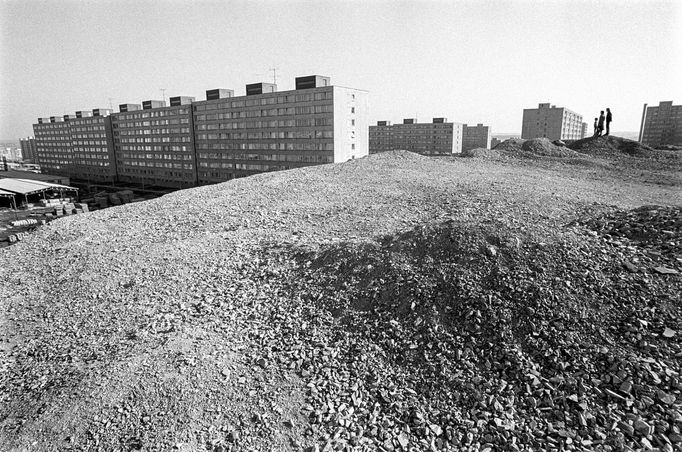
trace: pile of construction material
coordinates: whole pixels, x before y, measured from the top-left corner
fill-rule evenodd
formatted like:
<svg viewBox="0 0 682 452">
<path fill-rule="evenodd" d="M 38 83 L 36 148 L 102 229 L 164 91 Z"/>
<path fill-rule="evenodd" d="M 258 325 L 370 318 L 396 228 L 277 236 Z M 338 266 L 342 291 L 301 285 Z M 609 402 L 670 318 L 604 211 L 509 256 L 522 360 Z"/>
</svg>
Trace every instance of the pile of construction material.
<svg viewBox="0 0 682 452">
<path fill-rule="evenodd" d="M 95 195 L 91 201 L 94 206 L 100 209 L 106 208 L 110 206 L 115 206 L 119 205 L 132 203 L 134 195 L 133 191 L 129 190 L 123 190 L 114 193 L 110 193 L 102 192 Z"/>
<path fill-rule="evenodd" d="M 468 158 L 434 159 L 403 152 L 387 152 L 337 165 L 328 165 L 260 175 L 174 193 L 152 201 L 61 219 L 0 253 L 0 398 L 0 450 L 357 451 L 408 451 L 681 450 L 682 438 L 682 261 L 678 260 L 682 215 L 679 199 L 681 161 L 669 162 L 657 172 L 672 185 L 651 182 L 648 175 L 609 166 L 570 165 L 556 156 L 542 160 Z"/>
<path fill-rule="evenodd" d="M 25 226 L 35 225 L 38 224 L 38 220 L 30 218 L 29 219 L 19 220 L 13 221 L 9 223 L 14 227 Z"/>
</svg>

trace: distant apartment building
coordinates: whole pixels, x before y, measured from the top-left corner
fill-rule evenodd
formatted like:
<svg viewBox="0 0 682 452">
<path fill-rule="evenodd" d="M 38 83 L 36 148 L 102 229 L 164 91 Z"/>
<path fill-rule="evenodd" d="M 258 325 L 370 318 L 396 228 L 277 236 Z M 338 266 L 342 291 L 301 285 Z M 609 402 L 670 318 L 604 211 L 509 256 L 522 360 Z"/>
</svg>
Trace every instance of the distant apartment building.
<svg viewBox="0 0 682 452">
<path fill-rule="evenodd" d="M 207 184 L 263 172 L 289 169 L 320 164 L 341 162 L 368 155 L 368 95 L 366 91 L 330 85 L 330 77 L 317 76 L 296 77 L 296 90 L 278 92 L 274 83 L 254 83 L 246 86 L 246 96 L 234 97 L 231 90 L 207 90 L 207 100 L 193 103 L 193 108 L 199 184 Z"/>
<path fill-rule="evenodd" d="M 462 129 L 462 151 L 480 148 L 484 148 L 489 149 L 491 145 L 491 128 L 482 124 L 478 124 L 475 126 L 468 126 L 467 124 L 463 124 Z"/>
<path fill-rule="evenodd" d="M 643 144 L 650 146 L 671 145 L 682 145 L 682 105 L 673 105 L 672 101 L 659 102 L 659 106 L 648 106 L 644 104 L 639 137 L 639 141 Z"/>
<path fill-rule="evenodd" d="M 587 136 L 588 124 L 587 122 L 582 122 L 581 129 L 581 138 L 585 138 Z"/>
<path fill-rule="evenodd" d="M 116 171 L 111 124 L 112 109 L 94 109 L 90 111 L 77 111 L 74 118 L 69 118 L 68 122 L 70 130 L 73 153 L 72 177 L 95 182 L 113 182 L 116 178 Z"/>
<path fill-rule="evenodd" d="M 120 181 L 176 188 L 185 188 L 195 186 L 197 182 L 195 149 L 192 122 L 192 107 L 193 97 L 178 96 L 169 98 L 171 104 L 167 106 L 165 101 L 153 100 L 144 101 L 141 106 L 137 104 L 123 104 L 119 106 L 119 112 L 112 115 L 112 127 L 117 174 Z"/>
<path fill-rule="evenodd" d="M 267 83 L 255 83 L 246 86 L 246 95 L 235 97 L 232 90 L 221 89 L 209 90 L 205 102 L 186 96 L 170 97 L 170 106 L 163 101 L 148 100 L 140 104 L 120 104 L 118 114 L 102 109 L 94 110 L 92 116 L 80 111 L 76 116 L 41 118 L 34 127 L 38 160 L 45 172 L 91 180 L 99 178 L 174 188 L 182 188 L 218 182 L 263 172 L 344 161 L 368 155 L 368 95 L 367 91 L 331 85 L 329 77 L 315 75 L 296 78 L 296 90 L 277 92 L 276 85 Z"/>
<path fill-rule="evenodd" d="M 20 145 L 22 156 L 22 160 L 26 161 L 35 162 L 37 159 L 36 142 L 34 137 L 30 137 L 20 139 Z"/>
<path fill-rule="evenodd" d="M 445 118 L 433 118 L 432 123 L 419 123 L 413 118 L 405 118 L 402 124 L 392 124 L 387 121 L 379 121 L 376 126 L 369 126 L 370 153 L 374 154 L 391 150 L 405 150 L 425 155 L 451 155 L 462 151 L 462 124 L 450 122 Z"/>
<path fill-rule="evenodd" d="M 551 140 L 575 140 L 583 138 L 583 120 L 582 116 L 564 107 L 557 107 L 548 103 L 540 103 L 537 108 L 531 109 L 524 109 L 523 113 L 522 134 L 521 138 L 526 139 L 545 137 Z"/>
<path fill-rule="evenodd" d="M 393 137 L 392 139 L 393 129 L 391 121 L 378 121 L 376 125 L 369 127 L 369 153 L 374 154 L 394 150 Z"/>
<path fill-rule="evenodd" d="M 36 151 L 38 163 L 40 164 L 42 172 L 63 176 L 71 176 L 73 173 L 73 150 L 69 123 L 70 115 L 64 116 L 54 116 L 47 118 L 39 118 L 38 123 L 33 125 L 36 144 Z"/>
</svg>

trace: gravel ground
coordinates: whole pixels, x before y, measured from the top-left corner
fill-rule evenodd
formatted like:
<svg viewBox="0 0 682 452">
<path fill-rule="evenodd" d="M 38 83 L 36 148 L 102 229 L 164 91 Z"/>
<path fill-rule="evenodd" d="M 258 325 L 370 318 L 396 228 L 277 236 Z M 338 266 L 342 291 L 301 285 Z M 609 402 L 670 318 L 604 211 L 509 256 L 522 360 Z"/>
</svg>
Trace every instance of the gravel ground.
<svg viewBox="0 0 682 452">
<path fill-rule="evenodd" d="M 680 159 L 676 156 L 589 156 L 589 146 L 580 158 L 523 158 L 511 157 L 431 159 L 404 152 L 392 152 L 350 162 L 254 176 L 217 185 L 175 192 L 157 199 L 57 220 L 0 253 L 0 450 L 546 450 L 681 449 L 682 404 L 680 371 L 682 320 Z"/>
</svg>

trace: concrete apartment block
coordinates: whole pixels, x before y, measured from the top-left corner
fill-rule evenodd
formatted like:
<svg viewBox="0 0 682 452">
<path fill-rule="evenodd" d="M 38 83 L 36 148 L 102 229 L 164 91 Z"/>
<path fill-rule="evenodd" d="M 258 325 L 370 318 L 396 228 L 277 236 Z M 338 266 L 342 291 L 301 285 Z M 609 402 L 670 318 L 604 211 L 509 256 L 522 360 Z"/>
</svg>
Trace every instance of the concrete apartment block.
<svg viewBox="0 0 682 452">
<path fill-rule="evenodd" d="M 83 116 L 70 120 L 71 141 L 73 156 L 72 172 L 70 176 L 76 178 L 94 182 L 112 182 L 116 180 L 117 173 L 116 171 L 111 120 L 112 109 L 92 109 L 92 116 Z"/>
<path fill-rule="evenodd" d="M 183 188 L 195 186 L 197 181 L 192 118 L 192 107 L 190 97 L 178 96 L 171 102 L 178 105 L 166 106 L 165 101 L 143 101 L 142 110 L 122 111 L 111 115 L 115 160 L 118 179 L 123 182 L 137 183 L 175 188 Z"/>
<path fill-rule="evenodd" d="M 330 77 L 315 75 L 296 78 L 296 90 L 277 92 L 276 85 L 268 83 L 247 84 L 245 96 L 235 97 L 232 90 L 220 89 L 206 90 L 206 101 L 198 101 L 188 96 L 171 97 L 168 107 L 164 101 L 148 100 L 138 104 L 120 104 L 118 114 L 106 109 L 76 112 L 75 117 L 40 118 L 34 126 L 39 163 L 51 174 L 68 175 L 85 180 L 109 180 L 177 188 L 220 182 L 257 173 L 344 161 L 365 156 L 369 154 L 368 119 L 368 95 L 367 91 L 331 85 Z"/>
<path fill-rule="evenodd" d="M 35 162 L 37 159 L 37 155 L 36 142 L 34 137 L 28 137 L 26 138 L 20 139 L 20 144 L 22 155 L 22 160 L 27 161 Z"/>
<path fill-rule="evenodd" d="M 365 91 L 337 86 L 333 86 L 333 115 L 332 119 L 334 124 L 333 159 L 334 163 L 344 162 L 356 158 L 367 156 L 369 152 L 368 136 L 369 116 L 368 93 Z"/>
<path fill-rule="evenodd" d="M 378 121 L 376 126 L 369 126 L 369 153 L 374 154 L 394 150 L 392 135 L 392 125 L 390 121 Z"/>
<path fill-rule="evenodd" d="M 72 115 L 65 115 L 61 117 L 51 117 L 48 122 L 43 118 L 39 118 L 38 123 L 33 125 L 35 137 L 35 158 L 41 166 L 42 172 L 78 178 L 95 182 L 108 182 L 116 180 L 116 172 L 113 155 L 113 145 L 110 121 L 108 116 L 112 113 L 110 109 L 95 109 L 91 111 L 79 111 Z"/>
<path fill-rule="evenodd" d="M 482 124 L 478 124 L 475 126 L 468 126 L 467 124 L 463 124 L 462 129 L 463 138 L 462 139 L 462 150 L 469 150 L 479 148 L 483 148 L 490 149 L 491 143 L 491 128 Z"/>
<path fill-rule="evenodd" d="M 250 84 L 246 96 L 229 97 L 193 103 L 199 184 L 208 184 L 259 173 L 343 161 L 368 155 L 368 95 L 366 91 L 329 85 L 329 77 L 310 76 L 296 78 L 297 90 L 279 92 L 269 90 L 275 86 L 271 84 Z"/>
<path fill-rule="evenodd" d="M 413 118 L 405 118 L 401 124 L 392 125 L 387 121 L 380 121 L 374 126 L 369 126 L 370 153 L 374 154 L 392 150 L 405 150 L 425 155 L 451 155 L 462 151 L 462 124 L 450 122 L 445 118 L 433 118 L 432 123 L 419 123 Z"/>
<path fill-rule="evenodd" d="M 524 109 L 523 113 L 522 134 L 521 138 L 526 139 L 545 137 L 551 140 L 575 140 L 583 138 L 583 116 L 563 107 L 557 107 L 548 103 L 540 103 L 536 109 Z"/>
<path fill-rule="evenodd" d="M 69 176 L 73 170 L 73 148 L 71 140 L 70 121 L 64 121 L 63 117 L 51 117 L 49 118 L 39 118 L 37 123 L 33 125 L 36 147 L 36 156 L 43 172 L 63 176 Z"/>
<path fill-rule="evenodd" d="M 657 106 L 648 106 L 644 104 L 641 124 L 640 128 L 639 141 L 643 144 L 650 146 L 671 145 L 682 145 L 682 105 L 673 105 L 673 101 L 663 101 Z"/>
</svg>

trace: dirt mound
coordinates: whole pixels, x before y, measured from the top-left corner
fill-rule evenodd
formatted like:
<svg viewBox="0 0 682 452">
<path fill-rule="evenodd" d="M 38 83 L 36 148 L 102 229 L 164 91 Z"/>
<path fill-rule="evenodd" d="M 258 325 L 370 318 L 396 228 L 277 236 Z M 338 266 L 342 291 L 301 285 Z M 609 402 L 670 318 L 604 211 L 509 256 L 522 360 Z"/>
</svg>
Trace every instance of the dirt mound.
<svg viewBox="0 0 682 452">
<path fill-rule="evenodd" d="M 476 148 L 474 149 L 466 150 L 462 151 L 460 155 L 463 157 L 472 157 L 489 158 L 493 158 L 498 157 L 502 154 L 497 150 L 493 150 L 485 148 Z"/>
<path fill-rule="evenodd" d="M 623 450 L 678 443 L 682 409 L 680 402 L 680 301 L 682 264 L 669 258 L 669 242 L 678 243 L 675 211 L 658 208 L 641 213 L 625 206 L 670 202 L 679 186 L 665 187 L 628 179 L 627 187 L 605 168 L 597 175 L 555 159 L 435 159 L 399 152 L 348 162 L 259 175 L 173 193 L 160 198 L 56 220 L 0 254 L 0 450 L 180 450 L 185 451 L 362 450 L 501 450 L 512 445 L 521 450 Z M 641 241 L 638 234 L 615 237 L 622 223 L 652 224 Z"/>
<path fill-rule="evenodd" d="M 405 150 L 393 150 L 370 155 L 367 158 L 373 161 L 404 161 L 408 160 L 415 161 L 424 161 L 429 159 L 430 157 L 425 156 Z"/>
<path fill-rule="evenodd" d="M 562 146 L 558 146 L 548 139 L 546 138 L 536 138 L 534 139 L 526 140 L 522 145 L 521 149 L 531 154 L 548 157 L 581 157 L 579 153 Z"/>
<path fill-rule="evenodd" d="M 503 151 L 521 151 L 523 145 L 526 140 L 522 139 L 512 138 L 504 141 L 500 143 L 493 148 L 494 150 Z"/>
<path fill-rule="evenodd" d="M 680 262 L 678 258 L 682 253 L 682 208 L 671 206 L 644 206 L 630 211 L 617 211 L 595 217 L 579 220 L 582 224 L 604 236 L 615 243 L 625 242 L 647 249 L 646 261 L 673 268 L 679 266 Z M 653 268 L 654 264 L 650 264 L 648 268 Z"/>
<path fill-rule="evenodd" d="M 653 156 L 656 152 L 651 148 L 636 141 L 614 136 L 602 136 L 598 137 L 590 137 L 571 143 L 568 147 L 576 151 L 590 155 L 603 156 L 613 156 L 626 155 L 638 157 L 648 157 Z"/>
<path fill-rule="evenodd" d="M 309 418 L 324 425 L 334 414 L 327 405 L 354 407 L 354 412 L 340 411 L 338 415 L 357 430 L 372 432 L 389 445 L 434 443 L 462 449 L 472 444 L 471 429 L 475 424 L 491 449 L 503 448 L 512 436 L 517 444 L 536 450 L 571 439 L 579 449 L 590 450 L 598 444 L 619 448 L 652 433 L 654 425 L 680 413 L 677 380 L 663 378 L 659 372 L 671 365 L 675 376 L 681 370 L 676 355 L 681 349 L 682 310 L 676 290 L 682 287 L 679 278 L 670 286 L 664 276 L 647 279 L 651 285 L 643 290 L 638 277 L 627 272 L 621 264 L 644 254 L 642 249 L 615 248 L 598 238 L 584 238 L 576 242 L 536 243 L 505 228 L 474 228 L 453 221 L 414 229 L 398 236 L 387 236 L 375 244 L 341 244 L 316 253 L 298 255 L 298 267 L 285 275 L 292 282 L 292 295 L 304 297 L 303 302 L 329 312 L 342 327 L 336 334 L 342 351 L 332 366 L 311 366 L 314 387 L 323 387 L 331 371 L 339 385 L 313 395 Z M 658 300 L 656 312 L 648 309 L 653 299 Z M 650 400 L 657 409 L 645 409 Z M 658 364 L 650 371 L 653 357 Z M 355 376 L 345 381 L 344 374 Z M 614 422 L 619 430 L 609 429 Z"/>
<path fill-rule="evenodd" d="M 553 157 L 576 158 L 585 156 L 563 146 L 559 146 L 555 144 L 547 138 L 536 138 L 531 140 L 517 139 L 508 139 L 494 147 L 494 150 L 501 152 L 502 155 L 527 159 L 535 159 L 543 157 Z"/>
</svg>

